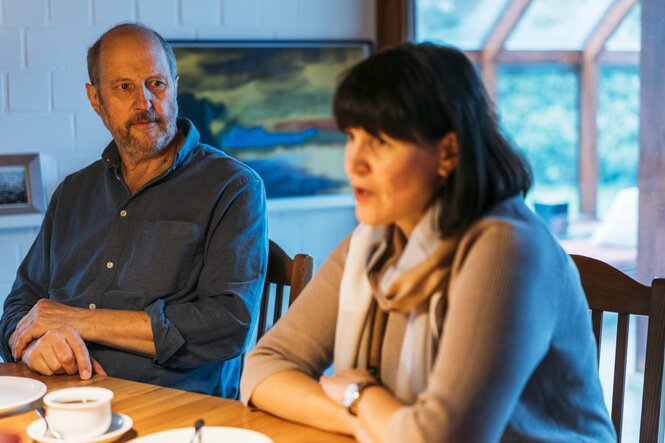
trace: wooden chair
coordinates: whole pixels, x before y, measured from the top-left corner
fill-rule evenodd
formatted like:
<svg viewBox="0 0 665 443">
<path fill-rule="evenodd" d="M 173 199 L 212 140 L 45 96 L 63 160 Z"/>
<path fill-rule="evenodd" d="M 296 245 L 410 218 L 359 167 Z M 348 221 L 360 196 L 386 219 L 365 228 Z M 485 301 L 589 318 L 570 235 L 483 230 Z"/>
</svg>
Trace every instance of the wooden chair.
<svg viewBox="0 0 665 443">
<path fill-rule="evenodd" d="M 257 331 L 257 342 L 282 315 L 284 299 L 284 287 L 290 287 L 287 307 L 293 303 L 310 280 L 313 272 L 313 258 L 307 254 L 296 254 L 293 259 L 274 242 L 269 240 L 269 253 L 266 280 L 264 285 Z M 274 291 L 271 291 L 271 286 L 274 286 Z"/>
<path fill-rule="evenodd" d="M 629 320 L 629 315 L 643 315 L 648 317 L 648 327 L 639 443 L 662 443 L 665 432 L 665 398 L 663 394 L 663 372 L 665 348 L 665 279 L 656 277 L 649 286 L 643 285 L 605 262 L 584 256 L 571 255 L 580 273 L 582 283 L 592 314 L 593 329 L 597 344 L 599 359 L 603 312 L 612 312 L 618 315 L 611 417 L 620 442 L 621 438 Z"/>
</svg>

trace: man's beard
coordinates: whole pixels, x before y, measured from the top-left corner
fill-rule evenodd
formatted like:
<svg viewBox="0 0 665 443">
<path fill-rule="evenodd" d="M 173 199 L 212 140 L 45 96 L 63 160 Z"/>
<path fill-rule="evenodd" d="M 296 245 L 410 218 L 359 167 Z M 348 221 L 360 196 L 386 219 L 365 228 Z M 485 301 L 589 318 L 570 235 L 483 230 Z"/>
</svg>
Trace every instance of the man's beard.
<svg viewBox="0 0 665 443">
<path fill-rule="evenodd" d="M 131 156 L 140 155 L 151 155 L 159 152 L 168 146 L 173 140 L 177 130 L 176 119 L 178 112 L 177 102 L 173 102 L 173 106 L 164 109 L 164 116 L 162 117 L 153 110 L 147 110 L 139 112 L 126 121 L 123 125 L 112 125 L 107 113 L 102 105 L 102 118 L 105 124 L 109 129 L 118 148 L 120 150 Z M 132 134 L 131 129 L 133 124 L 140 122 L 153 122 L 157 124 L 160 131 L 156 137 L 149 136 L 147 132 L 138 137 Z"/>
</svg>

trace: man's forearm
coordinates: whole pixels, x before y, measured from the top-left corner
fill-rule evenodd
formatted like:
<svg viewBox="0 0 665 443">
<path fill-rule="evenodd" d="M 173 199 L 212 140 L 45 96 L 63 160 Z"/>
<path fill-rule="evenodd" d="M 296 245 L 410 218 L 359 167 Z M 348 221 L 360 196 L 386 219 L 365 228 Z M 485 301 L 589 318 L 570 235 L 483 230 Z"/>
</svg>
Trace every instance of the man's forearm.
<svg viewBox="0 0 665 443">
<path fill-rule="evenodd" d="M 81 309 L 80 315 L 77 315 L 72 325 L 77 329 L 84 340 L 96 343 L 149 357 L 155 357 L 155 349 L 150 317 L 145 311 L 138 311 L 103 309 Z"/>
</svg>

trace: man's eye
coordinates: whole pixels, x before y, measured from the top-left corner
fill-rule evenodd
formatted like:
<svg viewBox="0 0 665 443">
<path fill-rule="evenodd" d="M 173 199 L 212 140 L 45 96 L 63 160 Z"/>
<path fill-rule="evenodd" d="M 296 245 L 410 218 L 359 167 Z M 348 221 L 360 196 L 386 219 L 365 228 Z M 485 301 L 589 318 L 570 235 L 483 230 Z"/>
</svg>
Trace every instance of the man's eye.
<svg viewBox="0 0 665 443">
<path fill-rule="evenodd" d="M 130 84 L 128 83 L 122 83 L 118 85 L 118 88 L 122 90 L 129 90 L 130 88 Z"/>
<path fill-rule="evenodd" d="M 165 82 L 164 82 L 160 80 L 155 80 L 153 81 L 152 82 L 152 86 L 157 88 L 161 88 L 165 86 Z"/>
</svg>

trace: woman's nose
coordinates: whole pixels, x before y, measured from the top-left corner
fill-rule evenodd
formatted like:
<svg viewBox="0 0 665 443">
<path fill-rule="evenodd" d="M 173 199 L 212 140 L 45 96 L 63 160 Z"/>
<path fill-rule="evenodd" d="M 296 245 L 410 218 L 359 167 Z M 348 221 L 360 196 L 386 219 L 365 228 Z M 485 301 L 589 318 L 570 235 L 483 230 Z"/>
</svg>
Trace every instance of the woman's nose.
<svg viewBox="0 0 665 443">
<path fill-rule="evenodd" d="M 366 150 L 361 141 L 355 139 L 347 141 L 345 148 L 345 168 L 348 175 L 355 174 L 361 174 L 366 172 L 369 170 L 366 157 Z"/>
</svg>

